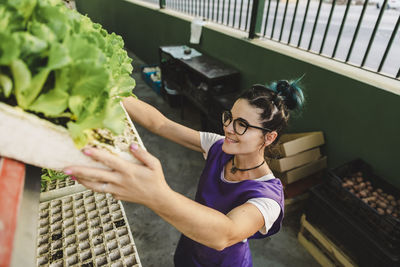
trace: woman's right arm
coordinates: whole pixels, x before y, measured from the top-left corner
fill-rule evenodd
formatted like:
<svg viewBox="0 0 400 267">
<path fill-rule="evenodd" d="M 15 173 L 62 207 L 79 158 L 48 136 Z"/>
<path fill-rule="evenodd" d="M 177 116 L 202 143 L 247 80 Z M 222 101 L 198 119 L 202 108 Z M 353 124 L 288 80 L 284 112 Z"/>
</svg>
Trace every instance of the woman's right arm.
<svg viewBox="0 0 400 267">
<path fill-rule="evenodd" d="M 195 151 L 204 152 L 201 146 L 200 137 L 200 133 L 197 131 L 172 121 L 166 117 L 154 107 L 140 100 L 133 97 L 128 97 L 123 100 L 123 104 L 132 120 L 152 132 Z"/>
</svg>

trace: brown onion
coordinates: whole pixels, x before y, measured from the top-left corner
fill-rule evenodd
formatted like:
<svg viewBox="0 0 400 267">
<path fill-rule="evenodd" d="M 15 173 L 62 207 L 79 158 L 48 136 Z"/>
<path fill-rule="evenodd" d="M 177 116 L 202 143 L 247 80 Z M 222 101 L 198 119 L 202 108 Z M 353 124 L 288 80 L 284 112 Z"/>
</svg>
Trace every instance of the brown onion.
<svg viewBox="0 0 400 267">
<path fill-rule="evenodd" d="M 383 215 L 384 215 L 385 211 L 382 209 L 381 208 L 377 208 L 377 210 L 378 214 Z"/>
</svg>

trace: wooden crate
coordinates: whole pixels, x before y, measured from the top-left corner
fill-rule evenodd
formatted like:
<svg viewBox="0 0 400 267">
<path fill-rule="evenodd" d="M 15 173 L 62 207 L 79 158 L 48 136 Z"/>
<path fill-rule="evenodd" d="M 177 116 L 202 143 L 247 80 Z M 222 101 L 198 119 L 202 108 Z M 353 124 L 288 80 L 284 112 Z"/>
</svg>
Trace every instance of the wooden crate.
<svg viewBox="0 0 400 267">
<path fill-rule="evenodd" d="M 323 133 L 320 131 L 315 132 L 295 133 L 287 134 L 283 134 L 276 145 L 271 147 L 269 152 L 275 157 L 279 158 L 292 156 L 298 153 L 323 145 L 325 142 Z"/>
<path fill-rule="evenodd" d="M 357 266 L 348 255 L 347 255 L 336 245 L 329 239 L 318 229 L 309 223 L 306 218 L 304 213 L 301 218 L 301 226 L 300 231 L 298 234 L 298 240 L 317 261 L 322 266 L 337 266 L 350 267 Z"/>
<path fill-rule="evenodd" d="M 324 156 L 323 157 L 319 159 L 299 167 L 286 172 L 281 173 L 277 172 L 274 172 L 276 177 L 277 177 L 281 180 L 284 185 L 287 185 L 293 183 L 302 179 L 318 172 L 326 168 L 327 166 L 327 158 L 328 157 Z"/>
<path fill-rule="evenodd" d="M 319 147 L 312 149 L 301 152 L 291 156 L 286 157 L 278 158 L 265 157 L 269 167 L 274 171 L 282 173 L 304 165 L 316 160 L 318 160 L 321 156 L 320 147 Z"/>
</svg>

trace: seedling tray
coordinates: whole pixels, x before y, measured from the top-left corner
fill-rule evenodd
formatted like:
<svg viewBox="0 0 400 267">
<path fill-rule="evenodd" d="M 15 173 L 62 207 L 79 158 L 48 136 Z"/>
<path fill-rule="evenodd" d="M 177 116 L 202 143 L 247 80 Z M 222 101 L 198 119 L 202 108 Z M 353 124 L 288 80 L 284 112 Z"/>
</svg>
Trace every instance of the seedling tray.
<svg viewBox="0 0 400 267">
<path fill-rule="evenodd" d="M 84 155 L 76 146 L 67 129 L 59 125 L 52 123 L 33 114 L 26 112 L 19 108 L 0 102 L 0 152 L 1 156 L 11 158 L 35 166 L 60 171 L 68 166 L 75 165 L 85 165 L 89 167 L 97 167 L 104 168 L 104 165 Z M 124 109 L 126 116 L 126 126 L 123 134 L 117 136 L 110 134 L 112 141 L 111 143 L 104 142 L 100 139 L 92 138 L 89 144 L 104 148 L 121 157 L 130 161 L 137 162 L 139 161 L 129 153 L 129 146 L 132 142 L 136 142 L 143 147 L 143 144 L 139 137 L 135 128 L 126 110 Z M 95 129 L 97 130 L 108 131 L 104 129 Z M 99 135 L 98 132 L 92 135 Z"/>
<path fill-rule="evenodd" d="M 69 176 L 68 178 L 64 179 L 54 179 L 50 181 L 45 181 L 44 187 L 42 187 L 42 193 L 48 192 L 71 186 L 77 185 L 78 183 L 70 178 Z"/>
<path fill-rule="evenodd" d="M 87 190 L 87 188 L 73 180 L 69 177 L 68 177 L 64 179 L 54 179 L 50 181 L 46 181 L 43 187 L 42 186 L 42 191 L 40 195 L 40 202 L 44 202 L 69 195 L 81 192 Z"/>
<path fill-rule="evenodd" d="M 140 261 L 123 207 L 121 202 L 116 200 L 109 194 L 100 194 L 89 190 L 42 203 L 39 205 L 39 216 L 37 246 L 37 266 L 120 266 L 125 267 L 130 266 L 141 267 Z"/>
<path fill-rule="evenodd" d="M 69 177 L 63 179 L 54 179 L 50 181 L 46 181 L 44 185 L 41 190 L 40 198 L 40 202 L 50 201 L 51 200 L 69 195 L 81 192 L 87 190 L 87 188 L 77 182 L 73 180 Z M 128 122 L 130 126 L 129 130 L 134 138 L 134 142 L 136 142 L 141 148 L 146 149 L 143 142 L 140 137 L 133 123 Z"/>
</svg>

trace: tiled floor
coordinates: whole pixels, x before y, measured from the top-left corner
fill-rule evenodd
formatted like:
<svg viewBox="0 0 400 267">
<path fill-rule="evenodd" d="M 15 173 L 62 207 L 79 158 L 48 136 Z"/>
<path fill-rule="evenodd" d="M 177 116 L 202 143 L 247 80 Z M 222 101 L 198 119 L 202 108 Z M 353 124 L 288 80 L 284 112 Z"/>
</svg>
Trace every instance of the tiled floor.
<svg viewBox="0 0 400 267">
<path fill-rule="evenodd" d="M 150 210 L 142 206 L 130 203 L 123 203 L 143 267 L 168 267 L 173 266 L 173 255 L 180 233 Z M 204 160 L 201 154 L 187 149 L 151 133 L 138 125 L 135 125 L 148 151 L 159 158 L 162 164 L 166 180 L 172 189 L 190 198 L 194 198 L 197 183 L 204 165 Z M 249 241 L 252 249 L 254 267 L 275 266 L 294 266 L 299 267 L 304 266 L 311 267 L 319 265 L 305 249 L 298 243 L 297 238 L 301 211 L 295 211 L 286 215 L 282 230 L 271 238 L 259 240 Z M 200 117 L 197 111 L 188 104 L 185 108 L 185 120 L 180 120 L 180 108 L 172 108 L 145 83 L 140 77 L 140 66 L 145 64 L 133 54 L 129 54 L 133 59 L 134 71 L 133 75 L 137 83 L 134 93 L 142 100 L 154 106 L 170 119 L 200 131 Z"/>
</svg>

